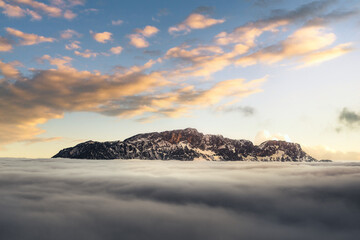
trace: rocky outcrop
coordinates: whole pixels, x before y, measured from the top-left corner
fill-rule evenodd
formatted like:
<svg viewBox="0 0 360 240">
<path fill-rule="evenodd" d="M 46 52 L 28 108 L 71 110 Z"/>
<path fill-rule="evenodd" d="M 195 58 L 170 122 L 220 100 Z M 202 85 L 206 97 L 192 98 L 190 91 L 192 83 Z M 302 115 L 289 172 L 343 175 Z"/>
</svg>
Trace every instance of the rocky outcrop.
<svg viewBox="0 0 360 240">
<path fill-rule="evenodd" d="M 191 161 L 193 160 L 230 161 L 318 161 L 302 151 L 300 144 L 281 141 L 267 141 L 256 147 L 251 141 L 245 140 L 237 140 L 226 138 L 220 135 L 200 134 L 196 129 L 188 128 L 187 129 L 139 134 L 122 141 L 102 142 L 88 141 L 69 148 L 63 149 L 52 158 L 102 159 L 147 159 L 152 160 L 156 159 L 163 160 L 176 160 Z"/>
</svg>

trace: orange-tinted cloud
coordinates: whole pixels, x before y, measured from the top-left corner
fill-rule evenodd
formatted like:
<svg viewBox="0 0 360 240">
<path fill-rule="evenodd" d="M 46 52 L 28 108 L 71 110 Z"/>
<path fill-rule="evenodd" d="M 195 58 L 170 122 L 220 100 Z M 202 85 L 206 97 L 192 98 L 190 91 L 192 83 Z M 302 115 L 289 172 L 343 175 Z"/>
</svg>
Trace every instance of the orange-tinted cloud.
<svg viewBox="0 0 360 240">
<path fill-rule="evenodd" d="M 84 1 L 77 0 L 67 1 L 67 2 L 60 0 L 52 0 L 51 5 L 41 2 L 33 0 L 12 0 L 7 2 L 3 0 L 0 0 L 0 8 L 3 8 L 3 13 L 9 17 L 17 17 L 15 18 L 25 17 L 26 15 L 31 16 L 32 20 L 41 20 L 42 18 L 41 13 L 51 17 L 62 17 L 70 20 L 76 17 L 78 15 L 69 9 L 77 5 L 83 5 Z"/>
<path fill-rule="evenodd" d="M 69 10 L 65 10 L 64 15 L 63 13 L 64 18 L 69 20 L 73 19 L 78 15 L 76 14 L 72 11 L 68 9 Z"/>
<path fill-rule="evenodd" d="M 8 33 L 12 35 L 21 39 L 22 39 L 20 42 L 21 45 L 31 45 L 38 44 L 44 42 L 53 42 L 56 40 L 53 38 L 41 36 L 34 34 L 30 34 L 22 32 L 19 30 L 12 28 L 7 27 L 6 30 Z"/>
<path fill-rule="evenodd" d="M 236 44 L 240 43 L 245 45 L 251 47 L 255 46 L 255 39 L 257 38 L 265 32 L 277 32 L 279 27 L 289 24 L 289 20 L 280 20 L 278 21 L 260 24 L 256 23 L 251 23 L 237 28 L 233 31 L 229 33 L 225 32 L 218 33 L 215 37 L 215 42 L 220 45 Z"/>
<path fill-rule="evenodd" d="M 159 32 L 159 29 L 153 26 L 148 25 L 143 29 L 135 29 L 135 31 L 136 33 L 128 35 L 128 37 L 130 40 L 130 44 L 136 47 L 137 48 L 144 48 L 149 46 L 149 42 L 146 39 L 146 38 L 154 36 L 155 34 Z"/>
<path fill-rule="evenodd" d="M 12 5 L 7 3 L 2 0 L 0 0 L 0 8 L 3 8 L 3 13 L 8 16 L 11 17 L 16 17 L 16 18 L 25 16 L 26 12 L 25 10 L 24 10 L 20 7 L 16 5 Z"/>
<path fill-rule="evenodd" d="M 92 31 L 90 31 L 90 33 L 96 41 L 101 43 L 105 43 L 112 40 L 112 33 L 108 32 L 96 33 Z"/>
<path fill-rule="evenodd" d="M 35 9 L 37 9 L 53 17 L 60 17 L 62 13 L 62 11 L 60 8 L 52 6 L 39 2 L 32 0 L 14 0 L 14 2 L 21 4 L 27 5 Z"/>
<path fill-rule="evenodd" d="M 3 72 L 13 79 L 11 84 L 5 79 L 0 82 L 0 131 L 4 133 L 0 137 L 0 145 L 18 141 L 29 141 L 43 132 L 37 125 L 44 123 L 50 119 L 61 118 L 65 112 L 86 111 L 115 116 L 126 117 L 138 116 L 147 119 L 149 114 L 153 117 L 178 117 L 188 113 L 193 109 L 215 105 L 236 102 L 247 96 L 261 91 L 261 86 L 265 79 L 246 81 L 242 79 L 236 79 L 220 82 L 208 89 L 197 89 L 191 85 L 186 86 L 175 89 L 169 89 L 169 86 L 176 86 L 164 77 L 165 72 L 158 72 L 154 71 L 148 74 L 143 74 L 144 70 L 154 65 L 157 61 L 152 60 L 139 67 L 133 67 L 122 73 L 108 74 L 101 74 L 97 72 L 79 71 L 73 68 L 70 64 L 72 59 L 68 57 L 53 58 L 45 54 L 40 60 L 47 61 L 57 68 L 46 70 L 32 70 L 34 75 L 30 78 L 22 76 L 13 66 L 6 63 L 0 65 Z"/>
<path fill-rule="evenodd" d="M 262 49 L 252 54 L 238 58 L 236 63 L 243 66 L 253 65 L 257 63 L 273 64 L 281 61 L 285 59 L 293 60 L 301 64 L 302 67 L 320 63 L 337 57 L 343 55 L 351 50 L 350 44 L 342 44 L 335 47 L 329 47 L 335 42 L 336 36 L 335 34 L 327 31 L 327 29 L 321 26 L 306 26 L 297 30 L 286 39 L 279 44 Z"/>
<path fill-rule="evenodd" d="M 78 41 L 74 41 L 70 42 L 71 43 L 65 45 L 65 49 L 70 50 L 78 49 L 82 48 L 80 46 L 80 42 Z"/>
<path fill-rule="evenodd" d="M 11 83 L 5 80 L 0 81 L 0 130 L 3 134 L 0 137 L 0 144 L 18 141 L 22 141 L 32 139 L 43 131 L 36 126 L 45 122 L 50 119 L 63 117 L 64 112 L 79 111 L 103 112 L 101 108 L 106 106 L 115 100 L 121 100 L 127 97 L 151 91 L 156 88 L 167 85 L 167 81 L 160 74 L 155 72 L 147 75 L 141 73 L 137 73 L 125 76 L 111 75 L 102 75 L 98 73 L 93 73 L 85 71 L 77 71 L 69 65 L 70 58 L 53 58 L 46 55 L 41 58 L 47 60 L 53 65 L 57 65 L 58 69 L 42 70 L 34 70 L 34 75 L 30 78 L 19 76 L 17 71 L 9 71 L 9 64 L 2 63 L 1 67 L 7 76 L 16 77 L 16 81 Z"/>
<path fill-rule="evenodd" d="M 5 38 L 0 36 L 0 52 L 7 52 L 12 50 L 13 48 L 13 47 L 9 40 Z"/>
<path fill-rule="evenodd" d="M 316 65 L 326 61 L 328 61 L 341 56 L 349 52 L 354 50 L 352 43 L 343 43 L 345 44 L 340 44 L 332 48 L 326 49 L 322 51 L 318 51 L 310 54 L 302 58 L 303 64 L 304 63 L 301 67 Z"/>
<path fill-rule="evenodd" d="M 116 55 L 121 53 L 123 49 L 121 46 L 116 46 L 118 47 L 112 47 L 110 50 L 110 51 L 112 54 L 116 54 Z"/>
<path fill-rule="evenodd" d="M 78 56 L 80 56 L 86 58 L 96 58 L 94 57 L 98 56 L 99 53 L 93 52 L 92 50 L 88 49 L 87 49 L 82 52 L 76 50 L 75 52 L 74 50 L 74 54 Z"/>
<path fill-rule="evenodd" d="M 139 34 L 144 36 L 145 37 L 150 37 L 154 35 L 159 32 L 159 29 L 153 26 L 147 25 L 149 26 L 147 26 L 143 29 L 136 29 L 135 32 Z"/>
<path fill-rule="evenodd" d="M 15 68 L 16 65 L 20 65 L 19 64 L 18 62 L 9 63 L 5 63 L 0 60 L 0 74 L 4 76 L 6 78 L 10 78 L 15 79 L 19 77 L 20 75 L 19 71 Z M 1 83 L 1 78 L 0 81 Z"/>
<path fill-rule="evenodd" d="M 209 18 L 208 16 L 197 13 L 192 13 L 181 23 L 176 25 L 169 28 L 168 31 L 170 34 L 174 34 L 178 32 L 183 32 L 187 33 L 191 31 L 193 29 L 201 29 L 209 27 L 218 24 L 224 23 L 226 19 L 217 19 Z"/>
</svg>

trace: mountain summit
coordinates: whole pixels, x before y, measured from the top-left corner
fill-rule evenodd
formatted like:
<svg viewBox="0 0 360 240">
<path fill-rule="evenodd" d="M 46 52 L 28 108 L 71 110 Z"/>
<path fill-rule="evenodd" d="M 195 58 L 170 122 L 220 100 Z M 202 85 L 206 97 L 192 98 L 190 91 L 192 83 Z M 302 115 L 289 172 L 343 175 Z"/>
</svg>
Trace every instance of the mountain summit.
<svg viewBox="0 0 360 240">
<path fill-rule="evenodd" d="M 185 128 L 187 129 L 139 134 L 121 141 L 102 142 L 88 141 L 62 150 L 52 158 L 102 159 L 122 159 L 177 160 L 190 161 L 194 160 L 229 161 L 318 161 L 302 151 L 300 144 L 272 140 L 264 142 L 258 146 L 247 140 L 237 140 L 226 138 L 220 135 L 203 134 L 192 128 Z"/>
</svg>

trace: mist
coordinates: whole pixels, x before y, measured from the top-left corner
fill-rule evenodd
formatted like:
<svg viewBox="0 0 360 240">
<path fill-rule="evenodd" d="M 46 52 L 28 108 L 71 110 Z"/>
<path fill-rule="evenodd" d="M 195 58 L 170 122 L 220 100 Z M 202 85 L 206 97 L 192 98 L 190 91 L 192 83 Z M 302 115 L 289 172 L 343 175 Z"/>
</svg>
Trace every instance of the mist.
<svg viewBox="0 0 360 240">
<path fill-rule="evenodd" d="M 0 239 L 85 239 L 89 240 L 112 239 L 278 239 L 342 239 L 357 239 L 360 234 L 360 162 L 324 163 L 270 163 L 248 162 L 204 162 L 117 160 L 19 159 L 0 159 Z"/>
</svg>

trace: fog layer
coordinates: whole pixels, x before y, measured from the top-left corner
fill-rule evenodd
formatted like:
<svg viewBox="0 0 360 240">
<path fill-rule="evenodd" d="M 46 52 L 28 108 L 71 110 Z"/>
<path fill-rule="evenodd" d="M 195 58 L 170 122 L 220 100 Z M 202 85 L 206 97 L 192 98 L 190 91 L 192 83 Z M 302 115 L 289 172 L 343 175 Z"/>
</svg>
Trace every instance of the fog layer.
<svg viewBox="0 0 360 240">
<path fill-rule="evenodd" d="M 89 240 L 112 239 L 284 239 L 330 239 L 349 240 L 357 239 L 360 234 L 360 163 L 279 163 L 237 162 L 199 162 L 120 160 L 102 161 L 55 159 L 0 159 L 0 239 L 56 239 L 85 239 Z"/>
</svg>

